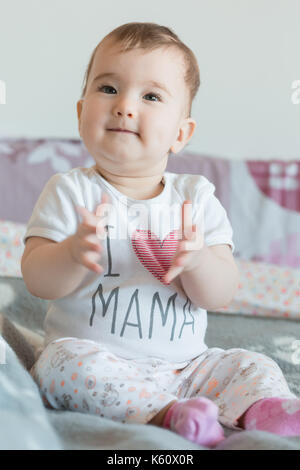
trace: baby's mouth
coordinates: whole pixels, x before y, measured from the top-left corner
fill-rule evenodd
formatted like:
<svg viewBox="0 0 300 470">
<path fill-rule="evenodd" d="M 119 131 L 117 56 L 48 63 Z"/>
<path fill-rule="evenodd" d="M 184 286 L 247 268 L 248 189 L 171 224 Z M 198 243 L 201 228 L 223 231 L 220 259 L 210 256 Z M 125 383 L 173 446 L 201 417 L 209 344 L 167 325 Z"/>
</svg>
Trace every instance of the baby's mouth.
<svg viewBox="0 0 300 470">
<path fill-rule="evenodd" d="M 139 134 L 133 131 L 128 130 L 124 129 L 107 129 L 108 131 L 117 132 L 126 133 L 133 134 L 138 136 Z"/>
</svg>

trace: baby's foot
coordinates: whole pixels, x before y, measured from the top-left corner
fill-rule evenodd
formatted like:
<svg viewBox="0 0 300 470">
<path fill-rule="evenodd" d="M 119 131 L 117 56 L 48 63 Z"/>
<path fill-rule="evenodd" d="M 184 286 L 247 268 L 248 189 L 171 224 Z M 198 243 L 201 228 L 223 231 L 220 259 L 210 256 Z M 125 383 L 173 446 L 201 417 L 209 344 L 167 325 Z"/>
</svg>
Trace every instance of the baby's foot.
<svg viewBox="0 0 300 470">
<path fill-rule="evenodd" d="M 246 412 L 244 419 L 244 428 L 250 430 L 257 429 L 283 436 L 296 436 L 300 435 L 300 398 L 285 398 L 273 397 L 262 399 L 253 404 Z"/>
<path fill-rule="evenodd" d="M 163 426 L 181 435 L 187 439 L 200 445 L 209 447 L 213 447 L 225 438 L 222 426 L 218 422 L 218 408 L 210 399 L 203 397 L 189 399 L 178 401 L 171 406 L 164 417 Z"/>
</svg>

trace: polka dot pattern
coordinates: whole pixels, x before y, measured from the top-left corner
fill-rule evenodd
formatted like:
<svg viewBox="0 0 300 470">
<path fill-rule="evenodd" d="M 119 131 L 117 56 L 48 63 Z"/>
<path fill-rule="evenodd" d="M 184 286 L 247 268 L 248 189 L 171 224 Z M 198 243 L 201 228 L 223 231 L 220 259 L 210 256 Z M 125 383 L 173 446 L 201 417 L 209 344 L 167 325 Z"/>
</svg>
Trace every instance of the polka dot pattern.
<svg viewBox="0 0 300 470">
<path fill-rule="evenodd" d="M 21 267 L 21 260 L 24 249 L 24 245 L 22 239 L 26 231 L 26 225 L 0 219 L 0 276 L 17 277 L 22 278 Z"/>
<path fill-rule="evenodd" d="M 230 305 L 217 310 L 216 311 L 224 313 L 236 313 L 259 316 L 289 318 L 294 320 L 300 318 L 300 269 L 297 269 L 252 261 L 236 259 L 236 263 L 239 269 L 240 275 L 240 281 L 238 291 Z"/>
<path fill-rule="evenodd" d="M 290 390 L 283 374 L 277 363 L 263 354 L 239 348 L 228 349 L 212 348 L 208 349 L 174 374 L 175 364 L 149 358 L 134 360 L 126 360 L 116 355 L 111 359 L 113 352 L 90 341 L 73 338 L 73 342 L 63 338 L 48 344 L 39 357 L 32 371 L 32 378 L 38 383 L 43 401 L 55 410 L 72 410 L 96 415 L 124 423 L 147 423 L 168 404 L 176 399 L 185 399 L 203 396 L 217 404 L 220 423 L 233 429 L 239 429 L 237 420 L 245 410 L 261 398 L 272 397 L 282 397 L 297 398 Z M 58 355 L 65 367 L 63 371 L 56 367 Z M 87 364 L 93 364 L 93 376 L 86 372 Z M 138 374 L 127 375 L 129 370 L 138 372 Z M 83 365 L 78 367 L 79 357 Z M 118 374 L 120 363 L 123 370 Z M 80 340 L 82 347 L 77 347 Z"/>
</svg>

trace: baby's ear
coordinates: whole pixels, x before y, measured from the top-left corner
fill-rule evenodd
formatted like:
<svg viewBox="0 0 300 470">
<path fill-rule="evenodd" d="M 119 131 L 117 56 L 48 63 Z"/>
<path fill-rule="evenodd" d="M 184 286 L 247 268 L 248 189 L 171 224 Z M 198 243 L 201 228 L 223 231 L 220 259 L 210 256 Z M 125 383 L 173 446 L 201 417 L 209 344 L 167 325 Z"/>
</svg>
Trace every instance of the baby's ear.
<svg viewBox="0 0 300 470">
<path fill-rule="evenodd" d="M 82 105 L 84 100 L 82 99 L 78 101 L 77 104 L 77 115 L 79 121 L 80 119 L 80 118 L 82 110 Z"/>
<path fill-rule="evenodd" d="M 81 119 L 80 121 L 81 115 L 83 102 L 84 100 L 82 99 L 77 102 L 77 110 L 78 124 L 78 128 L 80 136 L 81 134 L 80 129 Z"/>
<path fill-rule="evenodd" d="M 196 126 L 196 121 L 191 118 L 186 118 L 180 126 L 178 136 L 176 141 L 170 149 L 173 153 L 177 153 L 184 148 L 191 138 L 195 130 Z"/>
</svg>

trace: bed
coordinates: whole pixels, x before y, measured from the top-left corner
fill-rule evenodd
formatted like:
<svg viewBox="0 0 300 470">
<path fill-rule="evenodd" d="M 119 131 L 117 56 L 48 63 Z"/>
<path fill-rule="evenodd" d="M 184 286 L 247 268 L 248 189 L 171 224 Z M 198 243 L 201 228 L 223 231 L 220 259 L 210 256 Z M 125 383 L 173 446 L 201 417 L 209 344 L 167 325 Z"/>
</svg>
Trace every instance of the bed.
<svg viewBox="0 0 300 470">
<path fill-rule="evenodd" d="M 37 387 L 29 373 L 43 340 L 43 320 L 47 310 L 48 301 L 33 296 L 28 292 L 21 275 L 19 263 L 23 248 L 21 241 L 24 230 L 35 201 L 43 186 L 53 173 L 65 171 L 76 166 L 90 166 L 93 162 L 79 141 L 4 139 L 0 142 L 0 182 L 2 203 L 0 210 L 0 449 L 125 450 L 207 450 L 169 431 L 150 425 L 123 424 L 79 412 L 50 410 L 44 406 Z M 239 347 L 263 353 L 274 359 L 282 369 L 291 389 L 296 395 L 300 395 L 300 300 L 300 259 L 297 241 L 300 229 L 298 195 L 278 195 L 278 184 L 270 188 L 270 179 L 284 169 L 297 179 L 297 162 L 233 162 L 216 157 L 187 153 L 169 158 L 168 171 L 203 174 L 216 185 L 216 194 L 228 212 L 234 230 L 235 254 L 241 275 L 239 291 L 230 307 L 214 312 L 208 312 L 208 327 L 205 341 L 208 347 L 217 346 L 226 349 Z M 236 431 L 224 427 L 226 439 L 212 450 L 300 450 L 300 437 L 282 437 L 260 431 Z M 237 193 L 247 186 L 242 202 L 238 201 Z M 241 216 L 246 222 L 240 225 Z M 270 220 L 275 221 L 270 229 Z"/>
</svg>

